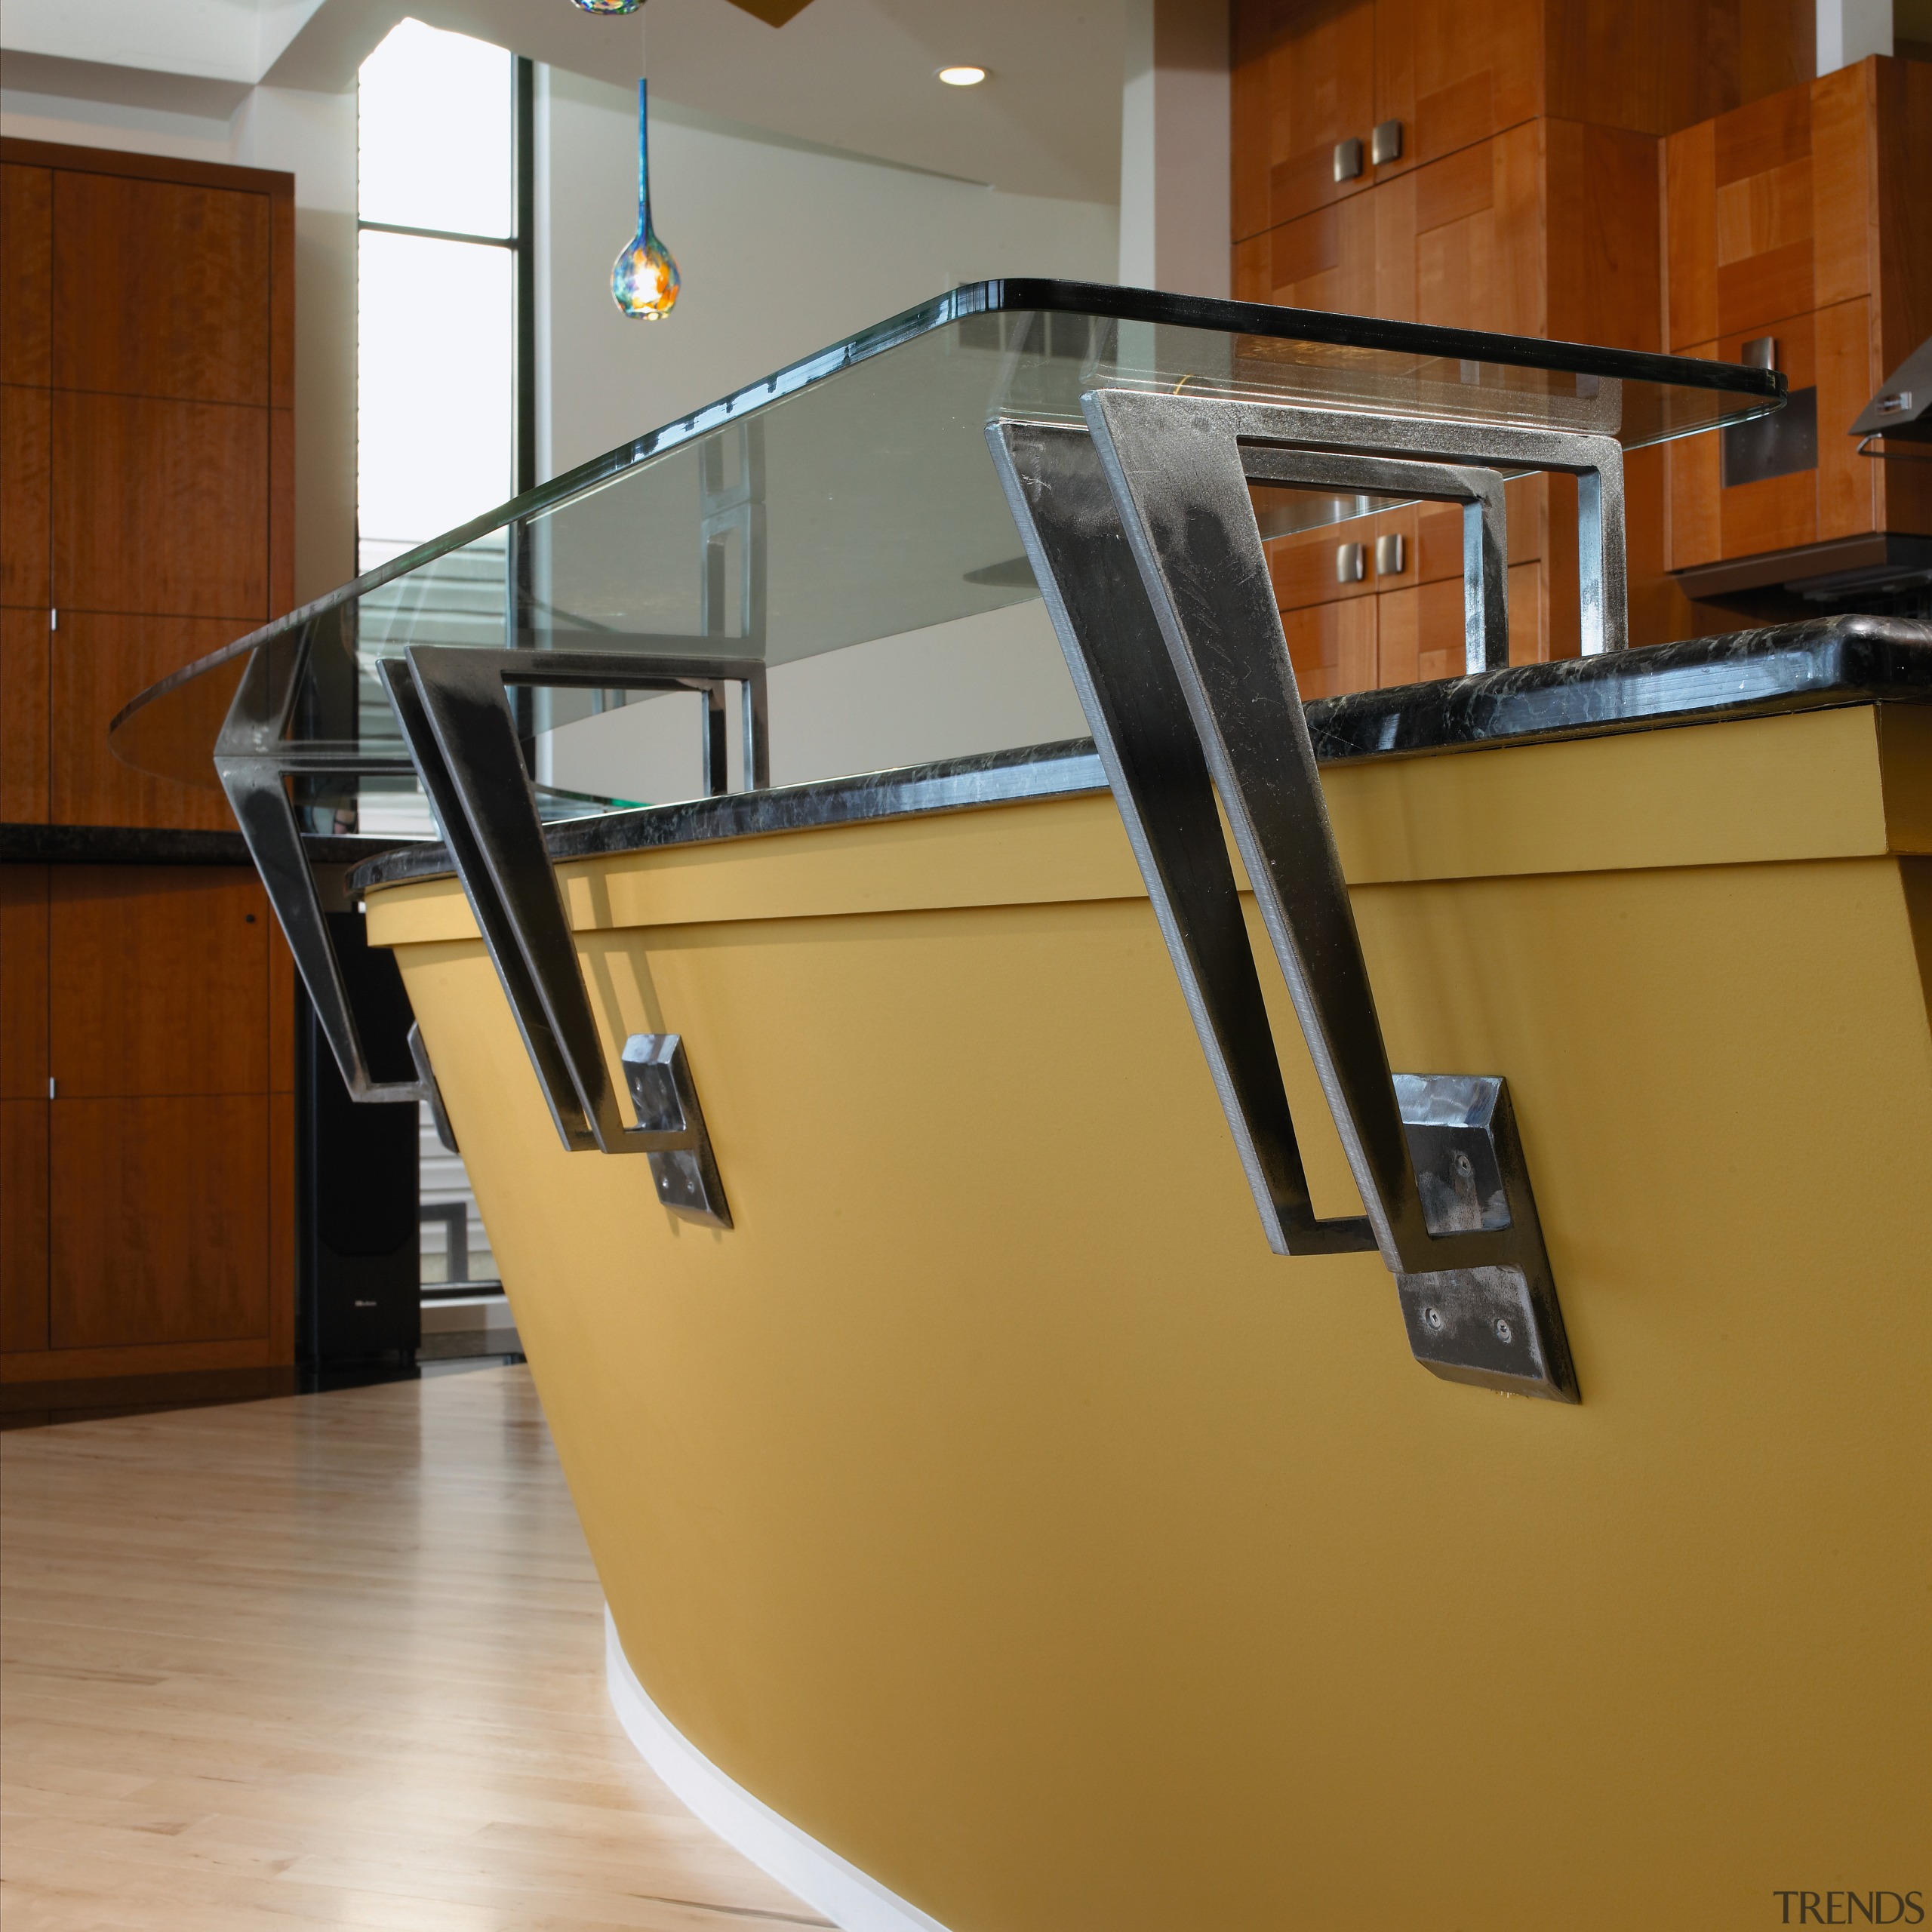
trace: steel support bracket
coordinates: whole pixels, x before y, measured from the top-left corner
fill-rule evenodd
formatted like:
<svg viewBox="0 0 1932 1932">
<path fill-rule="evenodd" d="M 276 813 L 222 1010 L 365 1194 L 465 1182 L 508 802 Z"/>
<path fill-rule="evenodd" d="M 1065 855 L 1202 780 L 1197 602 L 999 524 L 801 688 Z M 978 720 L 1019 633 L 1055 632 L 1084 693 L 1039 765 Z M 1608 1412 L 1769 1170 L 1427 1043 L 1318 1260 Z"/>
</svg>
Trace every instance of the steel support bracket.
<svg viewBox="0 0 1932 1932">
<path fill-rule="evenodd" d="M 1471 426 L 1387 422 L 1309 411 L 1105 390 L 1084 398 L 1089 427 L 998 421 L 987 429 L 993 457 L 1090 723 L 1271 1246 L 1284 1255 L 1377 1250 L 1393 1274 L 1415 1358 L 1443 1377 L 1574 1403 L 1577 1386 L 1506 1084 L 1499 1076 L 1395 1075 L 1391 1071 L 1247 487 L 1254 469 L 1269 481 L 1272 451 L 1346 441 L 1404 462 L 1490 463 L 1461 446 Z M 1224 808 L 1366 1212 L 1324 1218 L 1315 1211 L 1218 811 Z M 1614 438 L 1571 438 L 1593 447 L 1538 452 L 1620 475 Z"/>
<path fill-rule="evenodd" d="M 623 1063 L 638 1119 L 634 1126 L 623 1119 L 508 700 L 512 683 L 606 689 L 699 691 L 706 699 L 706 781 L 713 794 L 727 790 L 724 736 L 726 688 L 746 686 L 744 768 L 753 786 L 769 783 L 763 663 L 727 658 L 676 658 L 634 653 L 494 651 L 419 645 L 380 669 L 420 782 L 429 797 L 563 1144 L 569 1150 L 649 1155 L 664 1205 L 720 1227 L 731 1225 L 685 1051 L 676 1035 L 635 1035 L 666 1043 L 661 1055 Z"/>
</svg>

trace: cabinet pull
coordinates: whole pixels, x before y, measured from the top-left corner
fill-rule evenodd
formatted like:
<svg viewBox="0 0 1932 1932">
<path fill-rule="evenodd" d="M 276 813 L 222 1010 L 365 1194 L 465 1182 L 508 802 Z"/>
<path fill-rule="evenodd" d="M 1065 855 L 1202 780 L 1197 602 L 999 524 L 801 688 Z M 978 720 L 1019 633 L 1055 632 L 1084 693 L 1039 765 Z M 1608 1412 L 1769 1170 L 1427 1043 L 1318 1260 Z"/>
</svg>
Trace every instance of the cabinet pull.
<svg viewBox="0 0 1932 1932">
<path fill-rule="evenodd" d="M 1377 167 L 1400 158 L 1403 149 L 1402 125 L 1398 119 L 1389 119 L 1377 125 L 1371 133 L 1370 159 Z"/>
<path fill-rule="evenodd" d="M 1358 542 L 1342 543 L 1337 546 L 1336 555 L 1336 577 L 1340 583 L 1351 583 L 1363 580 L 1366 574 L 1364 545 Z"/>
<path fill-rule="evenodd" d="M 1405 565 L 1405 542 L 1402 534 L 1389 534 L 1377 537 L 1375 546 L 1375 566 L 1377 576 L 1401 574 Z"/>
<path fill-rule="evenodd" d="M 1340 183 L 1359 177 L 1364 171 L 1363 145 L 1359 139 L 1353 137 L 1337 143 L 1333 151 L 1334 180 Z"/>
</svg>

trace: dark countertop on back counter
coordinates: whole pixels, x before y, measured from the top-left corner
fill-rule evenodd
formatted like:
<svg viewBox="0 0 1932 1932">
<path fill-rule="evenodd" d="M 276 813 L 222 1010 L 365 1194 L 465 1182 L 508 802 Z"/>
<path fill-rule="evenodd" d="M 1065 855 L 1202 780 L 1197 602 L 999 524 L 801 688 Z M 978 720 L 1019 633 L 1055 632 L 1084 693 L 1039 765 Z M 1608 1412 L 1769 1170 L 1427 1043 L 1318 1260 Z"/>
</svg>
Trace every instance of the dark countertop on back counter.
<svg viewBox="0 0 1932 1932">
<path fill-rule="evenodd" d="M 60 825 L 28 822 L 0 822 L 0 863 L 202 866 L 249 866 L 254 863 L 240 832 L 162 828 Z M 310 837 L 304 841 L 313 863 L 352 865 L 395 849 L 392 841 L 377 838 Z"/>
<path fill-rule="evenodd" d="M 1356 693 L 1309 703 L 1306 712 L 1317 756 L 1323 764 L 1441 753 L 1880 702 L 1932 702 L 1932 624 L 1856 615 L 1807 621 L 1590 657 L 1521 666 L 1457 678 Z M 1103 790 L 1107 782 L 1091 740 L 1084 739 L 829 780 L 620 811 L 551 824 L 546 840 L 555 860 Z M 420 842 L 367 860 L 349 876 L 351 890 L 450 874 L 454 869 L 442 844 Z"/>
</svg>

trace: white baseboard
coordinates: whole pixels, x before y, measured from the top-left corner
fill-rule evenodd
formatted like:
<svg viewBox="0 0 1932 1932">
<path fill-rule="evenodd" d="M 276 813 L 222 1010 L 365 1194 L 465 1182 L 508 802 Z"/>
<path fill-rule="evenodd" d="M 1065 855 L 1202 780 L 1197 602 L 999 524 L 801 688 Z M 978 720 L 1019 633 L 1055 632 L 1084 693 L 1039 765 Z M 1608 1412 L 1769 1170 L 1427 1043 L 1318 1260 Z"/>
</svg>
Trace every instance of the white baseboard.
<svg viewBox="0 0 1932 1932">
<path fill-rule="evenodd" d="M 947 1932 L 940 1922 L 900 1898 L 777 1814 L 723 1773 L 683 1737 L 646 1694 L 628 1663 L 608 1607 L 605 1611 L 607 1687 L 611 1703 L 626 1734 L 656 1774 L 704 1823 L 780 1884 L 846 1932 Z"/>
</svg>

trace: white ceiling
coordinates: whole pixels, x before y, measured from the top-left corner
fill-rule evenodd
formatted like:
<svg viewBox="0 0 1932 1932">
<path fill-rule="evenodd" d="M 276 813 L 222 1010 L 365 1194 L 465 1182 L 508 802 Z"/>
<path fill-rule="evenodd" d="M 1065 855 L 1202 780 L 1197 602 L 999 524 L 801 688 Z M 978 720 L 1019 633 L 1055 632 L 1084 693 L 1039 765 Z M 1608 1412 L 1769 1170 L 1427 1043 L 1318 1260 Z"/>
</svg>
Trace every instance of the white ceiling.
<svg viewBox="0 0 1932 1932">
<path fill-rule="evenodd" d="M 115 72 L 236 88 L 263 80 L 279 86 L 337 93 L 351 85 L 360 60 L 406 14 L 581 74 L 627 86 L 636 79 L 647 39 L 653 92 L 672 101 L 826 146 L 1023 192 L 1112 203 L 1118 195 L 1124 0 L 815 0 L 784 27 L 774 29 L 723 0 L 651 0 L 641 16 L 592 17 L 565 0 L 8 0 L 0 18 L 0 47 L 31 57 L 12 64 L 7 85 L 48 92 L 86 86 L 85 63 L 108 74 L 90 97 L 123 98 Z M 976 89 L 947 88 L 933 77 L 938 66 L 963 61 L 986 67 L 990 78 Z"/>
</svg>

